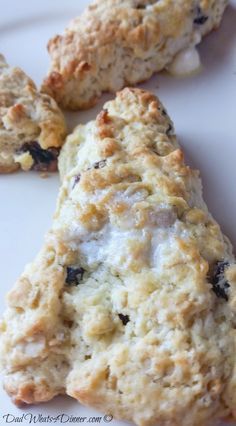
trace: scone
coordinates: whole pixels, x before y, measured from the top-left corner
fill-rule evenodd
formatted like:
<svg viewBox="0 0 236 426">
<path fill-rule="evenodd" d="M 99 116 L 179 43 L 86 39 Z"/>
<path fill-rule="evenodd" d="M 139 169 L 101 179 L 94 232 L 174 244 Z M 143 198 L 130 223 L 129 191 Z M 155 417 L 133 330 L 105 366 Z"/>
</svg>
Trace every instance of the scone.
<svg viewBox="0 0 236 426">
<path fill-rule="evenodd" d="M 0 173 L 12 172 L 21 167 L 24 170 L 34 169 L 39 170 L 47 170 L 52 171 L 56 169 L 57 161 L 59 150 L 63 143 L 66 135 L 66 130 L 64 118 L 55 101 L 49 96 L 45 94 L 40 94 L 32 80 L 19 68 L 12 68 L 8 66 L 3 56 L 0 54 Z"/>
<path fill-rule="evenodd" d="M 209 213 L 202 198 L 201 185 L 197 172 L 185 165 L 182 151 L 178 146 L 171 121 L 159 100 L 150 93 L 136 89 L 125 89 L 106 105 L 95 121 L 77 128 L 69 138 L 61 154 L 60 165 L 63 181 L 52 228 L 46 238 L 44 246 L 34 262 L 28 265 L 8 296 L 8 306 L 1 324 L 1 363 L 4 374 L 4 387 L 16 404 L 37 403 L 48 400 L 58 394 L 66 393 L 84 404 L 98 409 L 117 418 L 131 421 L 141 426 L 193 426 L 205 425 L 219 418 L 236 416 L 235 319 L 236 297 L 236 267 L 231 245 Z"/>
<path fill-rule="evenodd" d="M 134 85 L 149 78 L 153 73 L 168 67 L 173 60 L 177 62 L 174 69 L 183 68 L 183 59 L 187 64 L 182 72 L 188 72 L 197 65 L 196 52 L 188 51 L 202 40 L 201 38 L 219 25 L 226 5 L 227 0 L 95 0 L 82 15 L 73 20 L 66 29 L 63 35 L 57 35 L 49 41 L 48 48 L 51 59 L 50 71 L 43 84 L 42 90 L 54 97 L 61 106 L 70 109 L 88 108 L 93 105 L 104 91 L 114 92 L 128 85 Z M 176 58 L 177 54 L 187 48 L 186 55 L 182 54 L 180 59 Z M 191 60 L 196 65 L 191 65 Z"/>
</svg>

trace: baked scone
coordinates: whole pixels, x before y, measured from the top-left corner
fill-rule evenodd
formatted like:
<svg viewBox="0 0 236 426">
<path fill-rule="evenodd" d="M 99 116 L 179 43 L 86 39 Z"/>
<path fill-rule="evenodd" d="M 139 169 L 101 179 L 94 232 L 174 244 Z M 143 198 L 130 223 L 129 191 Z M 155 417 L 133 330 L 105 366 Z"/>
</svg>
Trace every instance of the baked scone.
<svg viewBox="0 0 236 426">
<path fill-rule="evenodd" d="M 178 53 L 199 43 L 202 37 L 218 26 L 228 0 L 95 0 L 85 11 L 82 15 L 73 20 L 66 29 L 63 35 L 57 35 L 49 41 L 48 48 L 51 59 L 50 71 L 43 84 L 42 90 L 56 99 L 64 108 L 73 109 L 87 108 L 92 106 L 104 91 L 114 92 L 128 85 L 134 85 L 147 79 L 154 73 L 167 67 L 173 60 Z M 196 54 L 191 54 L 188 49 L 186 60 L 196 61 Z M 186 74 L 189 70 L 189 63 L 186 67 Z M 180 68 L 178 63 L 175 68 Z M 185 58 L 181 56 L 181 62 Z"/>
<path fill-rule="evenodd" d="M 47 170 L 52 171 L 56 169 L 57 159 L 59 153 L 59 149 L 63 144 L 66 134 L 65 120 L 55 101 L 49 96 L 45 94 L 40 94 L 32 80 L 19 68 L 13 68 L 8 66 L 3 56 L 0 54 L 0 173 L 12 172 L 21 167 L 24 170 L 34 169 L 39 170 Z"/>
<path fill-rule="evenodd" d="M 236 295 L 236 267 L 231 245 L 209 213 L 202 198 L 201 185 L 197 172 L 185 165 L 182 152 L 177 143 L 172 123 L 159 100 L 150 93 L 136 89 L 125 89 L 106 105 L 95 121 L 77 128 L 64 147 L 60 159 L 63 182 L 52 228 L 45 241 L 45 245 L 34 262 L 29 265 L 8 296 L 8 307 L 1 325 L 1 363 L 3 368 L 5 389 L 17 404 L 45 401 L 60 393 L 67 393 L 81 402 L 119 418 L 129 420 L 141 426 L 186 426 L 205 425 L 221 417 L 236 416 L 235 319 Z M 70 164 L 66 162 L 69 151 L 73 153 Z"/>
</svg>

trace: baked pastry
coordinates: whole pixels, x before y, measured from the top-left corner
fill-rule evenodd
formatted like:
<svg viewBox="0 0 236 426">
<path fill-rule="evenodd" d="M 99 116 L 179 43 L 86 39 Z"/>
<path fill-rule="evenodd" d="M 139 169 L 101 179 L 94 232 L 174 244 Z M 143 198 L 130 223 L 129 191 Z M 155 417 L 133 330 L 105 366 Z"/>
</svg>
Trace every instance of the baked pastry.
<svg viewBox="0 0 236 426">
<path fill-rule="evenodd" d="M 62 150 L 60 161 L 63 182 L 52 228 L 45 241 L 45 245 L 34 262 L 29 265 L 8 296 L 8 306 L 1 325 L 1 362 L 4 373 L 4 387 L 16 403 L 36 403 L 47 400 L 60 393 L 66 393 L 77 399 L 83 404 L 94 407 L 118 418 L 129 420 L 143 426 L 187 426 L 204 425 L 221 417 L 236 416 L 235 321 L 236 293 L 236 267 L 231 245 L 209 213 L 202 198 L 201 185 L 197 172 L 185 165 L 182 152 L 177 143 L 172 123 L 159 100 L 150 93 L 136 89 L 125 89 L 106 105 L 95 121 L 77 128 Z M 74 153 L 69 166 L 65 161 L 70 150 Z"/>
<path fill-rule="evenodd" d="M 66 131 L 64 118 L 56 103 L 52 98 L 45 94 L 40 94 L 32 80 L 19 68 L 12 68 L 8 66 L 3 56 L 0 54 L 0 173 L 12 172 L 16 170 L 20 167 L 24 170 L 32 169 L 53 171 L 56 167 L 59 150 L 63 143 L 66 135 Z"/>
<path fill-rule="evenodd" d="M 63 35 L 57 35 L 49 41 L 48 48 L 51 59 L 50 71 L 43 84 L 42 90 L 54 97 L 59 104 L 65 108 L 72 109 L 87 108 L 93 106 L 104 91 L 114 92 L 128 85 L 134 85 L 151 77 L 153 73 L 168 67 L 178 53 L 188 48 L 186 55 L 182 55 L 172 68 L 179 72 L 180 64 L 182 69 L 184 60 L 186 64 L 186 73 L 190 72 L 193 68 L 199 65 L 196 52 L 192 52 L 188 49 L 199 43 L 202 37 L 218 26 L 225 8 L 227 0 L 102 0 L 95 0 L 82 15 L 73 20 L 66 29 Z"/>
</svg>

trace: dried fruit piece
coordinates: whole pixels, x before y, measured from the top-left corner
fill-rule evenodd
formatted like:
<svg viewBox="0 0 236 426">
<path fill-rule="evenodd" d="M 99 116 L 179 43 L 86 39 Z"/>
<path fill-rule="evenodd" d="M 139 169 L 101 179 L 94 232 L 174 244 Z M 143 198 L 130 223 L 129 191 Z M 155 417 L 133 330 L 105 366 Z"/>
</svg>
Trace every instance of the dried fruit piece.
<svg viewBox="0 0 236 426">
<path fill-rule="evenodd" d="M 100 161 L 99 161 L 95 163 L 94 162 L 93 168 L 96 169 L 100 169 L 106 166 L 106 160 L 102 160 Z"/>
<path fill-rule="evenodd" d="M 74 178 L 74 182 L 72 188 L 73 189 L 80 180 L 81 176 L 81 174 L 77 174 Z"/>
<path fill-rule="evenodd" d="M 66 284 L 70 285 L 71 286 L 75 285 L 75 286 L 79 285 L 80 281 L 82 281 L 85 270 L 81 267 L 76 268 L 72 267 L 67 267 L 67 269 Z"/>
<path fill-rule="evenodd" d="M 197 9 L 197 15 L 195 19 L 194 20 L 194 24 L 201 25 L 206 24 L 204 23 L 208 20 L 208 16 L 204 15 L 202 12 L 201 8 L 199 6 Z"/>
<path fill-rule="evenodd" d="M 229 265 L 230 264 L 226 261 L 220 261 L 216 263 L 216 264 L 213 271 L 212 282 L 213 290 L 217 297 L 222 298 L 228 301 L 228 297 L 227 290 L 230 286 L 224 275 L 225 270 Z"/>
<path fill-rule="evenodd" d="M 124 326 L 128 324 L 127 323 L 131 320 L 130 319 L 128 315 L 125 315 L 121 313 L 118 314 L 118 315 Z"/>
<path fill-rule="evenodd" d="M 55 148 L 50 148 L 46 150 L 45 150 L 40 146 L 38 142 L 34 141 L 33 142 L 25 143 L 18 152 L 19 154 L 29 152 L 29 153 L 33 159 L 34 162 L 32 166 L 32 169 L 40 171 L 48 170 L 51 171 L 55 171 L 57 167 L 57 158 L 59 153 L 59 149 Z"/>
</svg>

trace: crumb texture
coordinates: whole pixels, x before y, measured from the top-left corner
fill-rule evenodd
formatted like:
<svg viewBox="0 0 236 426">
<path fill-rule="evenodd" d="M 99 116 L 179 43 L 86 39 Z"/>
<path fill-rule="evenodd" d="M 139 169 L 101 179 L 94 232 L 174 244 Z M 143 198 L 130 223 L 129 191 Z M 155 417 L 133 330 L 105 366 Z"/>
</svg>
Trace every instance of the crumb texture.
<svg viewBox="0 0 236 426">
<path fill-rule="evenodd" d="M 12 172 L 21 167 L 24 170 L 32 169 L 53 171 L 56 169 L 59 150 L 65 139 L 66 131 L 64 118 L 55 101 L 49 96 L 45 94 L 40 94 L 32 80 L 19 68 L 13 68 L 8 66 L 3 56 L 0 54 L 0 173 Z"/>
<path fill-rule="evenodd" d="M 60 393 L 66 393 L 84 404 L 141 426 L 191 426 L 206 425 L 220 418 L 235 416 L 236 394 L 235 342 L 236 267 L 231 245 L 209 212 L 202 198 L 201 183 L 197 172 L 185 164 L 183 154 L 176 140 L 173 124 L 160 101 L 150 93 L 136 89 L 125 89 L 106 105 L 95 121 L 77 127 L 62 149 L 59 165 L 62 183 L 52 227 L 36 260 L 28 265 L 8 296 L 8 306 L 1 324 L 1 359 L 5 388 L 16 403 L 35 403 L 47 400 Z"/>
<path fill-rule="evenodd" d="M 95 0 L 82 14 L 71 22 L 62 35 L 57 35 L 48 42 L 48 49 L 51 59 L 51 64 L 49 72 L 43 83 L 42 89 L 56 99 L 61 106 L 70 109 L 88 108 L 92 106 L 105 90 L 114 92 L 128 85 L 134 85 L 150 78 L 152 74 L 169 66 L 177 54 L 187 48 L 191 48 L 200 42 L 203 36 L 219 26 L 227 1 L 222 0 Z M 187 64 L 186 75 L 189 71 L 189 64 Z"/>
</svg>

